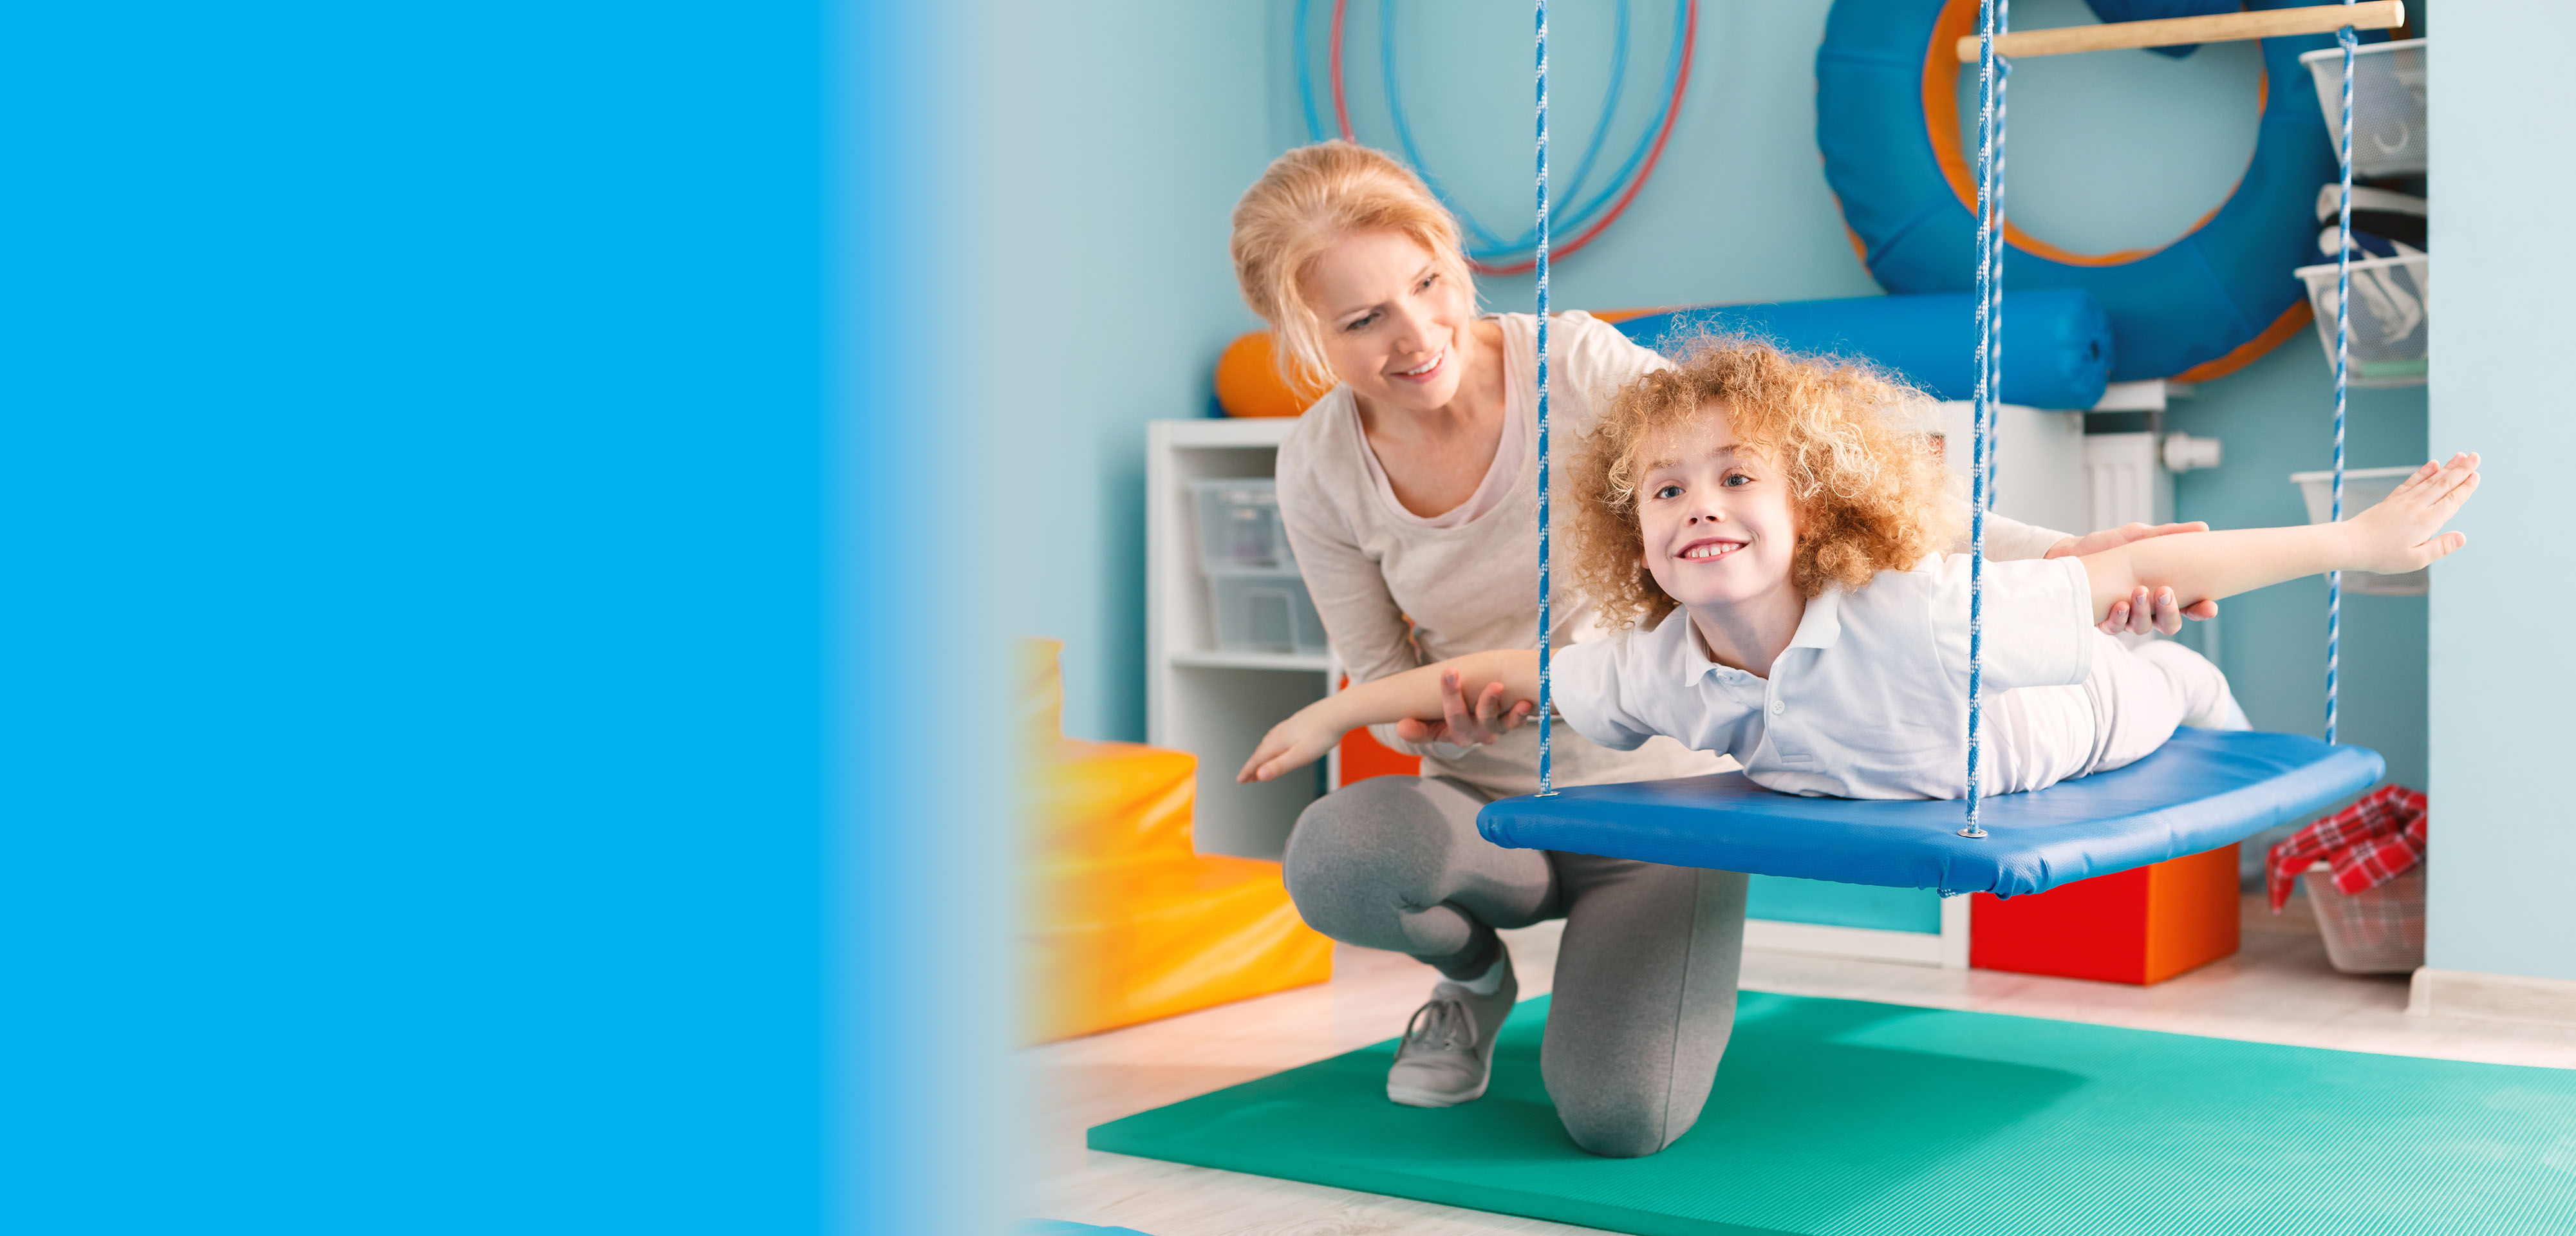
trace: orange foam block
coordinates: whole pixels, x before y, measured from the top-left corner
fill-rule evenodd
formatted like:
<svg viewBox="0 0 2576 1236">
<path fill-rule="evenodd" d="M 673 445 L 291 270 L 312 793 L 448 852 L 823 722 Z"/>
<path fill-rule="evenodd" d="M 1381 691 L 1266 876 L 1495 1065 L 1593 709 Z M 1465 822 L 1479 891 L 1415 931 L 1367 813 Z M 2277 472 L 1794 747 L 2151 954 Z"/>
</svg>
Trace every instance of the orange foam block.
<svg viewBox="0 0 2576 1236">
<path fill-rule="evenodd" d="M 1197 760 L 1187 753 L 1131 744 L 1059 740 L 1044 749 L 1030 770 L 1031 824 L 1022 958 L 1031 999 L 1024 1036 L 1030 1041 L 1047 1041 L 1109 1029 L 1330 979 L 1331 942 L 1303 924 L 1285 892 L 1279 863 L 1193 853 L 1190 830 Z"/>
<path fill-rule="evenodd" d="M 1377 742 L 1365 727 L 1349 731 L 1339 743 L 1339 785 L 1347 785 L 1376 776 L 1391 775 L 1420 775 L 1420 757 L 1393 750 Z"/>
<path fill-rule="evenodd" d="M 2237 952 L 2240 936 L 2238 846 L 2232 845 L 2069 884 L 2041 893 L 2006 899 L 1974 893 L 1971 908 L 1970 965 L 1975 968 L 2146 985 L 2155 983 Z"/>
</svg>

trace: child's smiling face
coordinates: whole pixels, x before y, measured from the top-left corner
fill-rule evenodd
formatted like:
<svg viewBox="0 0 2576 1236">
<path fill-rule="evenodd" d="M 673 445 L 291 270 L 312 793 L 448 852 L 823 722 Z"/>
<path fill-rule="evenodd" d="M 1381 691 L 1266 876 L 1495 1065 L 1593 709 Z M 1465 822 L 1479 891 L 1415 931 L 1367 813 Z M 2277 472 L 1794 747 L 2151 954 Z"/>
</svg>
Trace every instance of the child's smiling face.
<svg viewBox="0 0 2576 1236">
<path fill-rule="evenodd" d="M 1660 587 L 1685 608 L 1702 612 L 1773 596 L 1789 589 L 1798 533 L 1796 505 L 1781 472 L 1768 456 L 1741 445 L 1723 405 L 1709 405 L 1691 423 L 1654 433 L 1640 443 L 1636 501 L 1643 546 L 1642 565 Z"/>
</svg>

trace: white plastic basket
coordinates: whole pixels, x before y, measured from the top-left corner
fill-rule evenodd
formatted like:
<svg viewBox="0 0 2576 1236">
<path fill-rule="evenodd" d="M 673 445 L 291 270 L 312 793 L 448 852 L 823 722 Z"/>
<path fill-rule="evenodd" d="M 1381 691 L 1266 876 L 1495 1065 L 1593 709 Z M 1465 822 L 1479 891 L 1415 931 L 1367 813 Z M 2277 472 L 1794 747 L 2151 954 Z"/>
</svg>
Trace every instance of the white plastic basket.
<svg viewBox="0 0 2576 1236">
<path fill-rule="evenodd" d="M 2426 172 L 2426 40 L 2418 38 L 2362 46 L 2355 51 L 2352 150 L 2356 176 L 2376 177 Z M 2342 123 L 2342 49 L 2330 48 L 2302 54 L 2300 59 L 2312 73 L 2330 140 L 2339 140 Z"/>
<path fill-rule="evenodd" d="M 2425 870 L 2421 865 L 2379 886 L 2357 894 L 2346 894 L 2336 887 L 2327 865 L 2319 862 L 2302 875 L 2304 892 L 2316 915 L 2331 965 L 2340 972 L 2362 974 L 2411 972 L 2423 964 L 2425 931 Z"/>
<path fill-rule="evenodd" d="M 2397 257 L 2351 261 L 2350 280 L 2347 383 L 2355 387 L 2417 386 L 2426 382 L 2429 332 L 2429 255 L 2415 254 Z M 2337 265 L 2329 263 L 2298 268 L 2294 273 L 2306 283 L 2321 344 L 2331 365 L 2335 350 Z"/>
<path fill-rule="evenodd" d="M 2348 469 L 2345 474 L 2344 517 L 2348 519 L 2386 498 L 2396 485 L 2415 470 L 2411 467 Z M 2429 589 L 2428 569 L 2391 575 L 2354 571 L 2344 572 L 2344 587 L 2350 592 L 2367 595 L 2425 595 Z M 2332 509 L 2332 473 L 2328 471 L 2292 473 L 2290 480 L 2301 488 L 2310 523 L 2326 523 Z"/>
</svg>

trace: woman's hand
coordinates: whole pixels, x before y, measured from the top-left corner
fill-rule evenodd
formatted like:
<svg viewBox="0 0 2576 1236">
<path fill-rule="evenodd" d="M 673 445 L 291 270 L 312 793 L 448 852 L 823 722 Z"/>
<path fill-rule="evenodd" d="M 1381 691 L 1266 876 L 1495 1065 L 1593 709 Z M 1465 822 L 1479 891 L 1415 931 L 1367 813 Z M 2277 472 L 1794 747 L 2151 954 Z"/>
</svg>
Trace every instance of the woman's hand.
<svg viewBox="0 0 2576 1236">
<path fill-rule="evenodd" d="M 2465 545 L 2465 534 L 2440 530 L 2478 488 L 2480 455 L 2463 451 L 2444 464 L 2426 463 L 2397 487 L 2387 498 L 2351 519 L 2345 526 L 2352 532 L 2356 568 L 2390 575 L 2417 570 Z"/>
<path fill-rule="evenodd" d="M 1264 737 L 1237 775 L 1237 783 L 1268 781 L 1320 759 L 1344 733 L 1346 728 L 1334 724 L 1327 718 L 1329 699 L 1308 706 L 1272 728 Z"/>
<path fill-rule="evenodd" d="M 1532 713 L 1533 701 L 1523 700 L 1507 709 L 1503 703 L 1508 693 L 1503 681 L 1489 683 L 1470 707 L 1456 671 L 1443 673 L 1440 684 L 1444 716 L 1438 723 L 1409 718 L 1396 721 L 1397 736 L 1407 743 L 1443 743 L 1463 747 L 1487 745 L 1522 725 Z"/>
<path fill-rule="evenodd" d="M 2100 628 L 2104 633 L 2145 635 L 2152 631 L 2172 634 L 2180 630 L 2183 619 L 2204 620 L 2217 616 L 2217 603 L 2206 600 L 2180 608 L 2170 587 L 2151 591 L 2141 585 L 2128 600 L 2114 602 Z M 2133 522 L 2120 527 L 2061 540 L 2043 556 L 2048 559 L 2089 554 L 2158 536 L 2208 531 L 2205 521 L 2155 525 Z"/>
</svg>

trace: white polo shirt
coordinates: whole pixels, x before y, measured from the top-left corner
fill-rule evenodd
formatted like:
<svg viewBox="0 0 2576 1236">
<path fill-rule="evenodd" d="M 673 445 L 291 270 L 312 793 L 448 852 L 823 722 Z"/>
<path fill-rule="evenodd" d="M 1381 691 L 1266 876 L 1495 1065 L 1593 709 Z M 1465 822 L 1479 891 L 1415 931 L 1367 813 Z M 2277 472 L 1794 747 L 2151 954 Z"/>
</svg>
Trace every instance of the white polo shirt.
<svg viewBox="0 0 2576 1236">
<path fill-rule="evenodd" d="M 1582 736 L 1605 747 L 1630 750 L 1654 735 L 1668 735 L 1696 749 L 1732 754 L 1754 781 L 1779 792 L 1859 798 L 1956 798 L 1964 795 L 1970 557 L 1943 553 L 1908 571 L 1884 571 L 1858 591 L 1831 588 L 1809 601 L 1795 636 L 1766 679 L 1713 662 L 1681 609 L 1649 629 L 1567 647 L 1554 655 L 1551 672 L 1555 709 Z M 2098 722 L 2084 683 L 2096 658 L 2089 580 L 2080 559 L 1987 562 L 1982 655 L 1988 738 L 1981 782 L 1987 794 L 2038 788 L 2083 771 L 2092 755 Z"/>
</svg>

